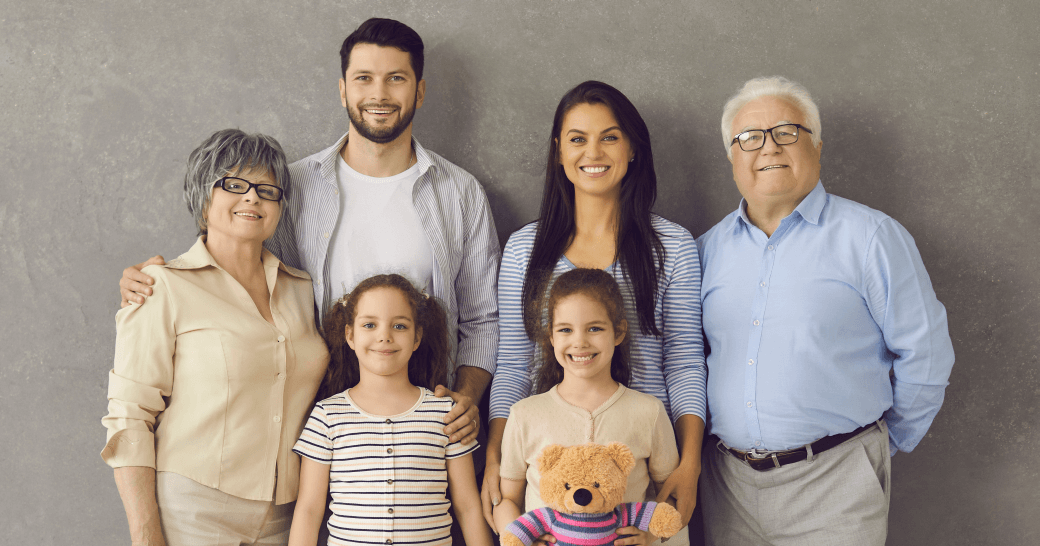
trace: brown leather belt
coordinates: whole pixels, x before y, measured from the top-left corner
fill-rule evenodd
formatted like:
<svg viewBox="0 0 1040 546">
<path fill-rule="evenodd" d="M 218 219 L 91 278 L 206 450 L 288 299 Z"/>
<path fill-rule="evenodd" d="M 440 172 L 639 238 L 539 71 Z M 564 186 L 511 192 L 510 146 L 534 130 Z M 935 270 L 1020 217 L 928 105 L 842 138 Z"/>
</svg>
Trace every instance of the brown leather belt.
<svg viewBox="0 0 1040 546">
<path fill-rule="evenodd" d="M 784 465 L 802 461 L 808 458 L 809 453 L 816 454 L 822 453 L 876 426 L 878 422 L 872 422 L 847 433 L 828 436 L 814 442 L 808 446 L 786 451 L 768 453 L 759 458 L 754 451 L 745 452 L 724 446 L 727 452 L 736 458 L 746 463 L 753 469 L 757 471 L 765 471 L 780 467 Z"/>
</svg>

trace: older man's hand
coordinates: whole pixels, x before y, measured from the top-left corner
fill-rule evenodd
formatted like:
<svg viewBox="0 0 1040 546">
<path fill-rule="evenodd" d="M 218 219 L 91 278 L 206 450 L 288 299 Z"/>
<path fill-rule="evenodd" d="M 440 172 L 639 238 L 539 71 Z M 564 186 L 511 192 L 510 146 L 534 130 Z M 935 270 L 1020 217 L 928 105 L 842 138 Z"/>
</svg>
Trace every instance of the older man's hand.
<svg viewBox="0 0 1040 546">
<path fill-rule="evenodd" d="M 149 276 L 140 270 L 149 265 L 165 265 L 165 261 L 161 255 L 157 255 L 139 264 L 127 268 L 123 270 L 123 274 L 119 282 L 121 301 L 121 307 L 126 307 L 133 303 L 143 304 L 146 297 L 152 295 L 152 287 L 154 280 Z"/>
</svg>

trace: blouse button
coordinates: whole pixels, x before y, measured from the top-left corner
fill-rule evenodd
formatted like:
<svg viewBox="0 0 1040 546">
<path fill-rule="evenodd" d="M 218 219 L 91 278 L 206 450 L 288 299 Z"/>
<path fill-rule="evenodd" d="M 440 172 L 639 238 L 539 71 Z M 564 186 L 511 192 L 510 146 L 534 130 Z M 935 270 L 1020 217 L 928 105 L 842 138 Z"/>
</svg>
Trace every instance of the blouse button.
<svg viewBox="0 0 1040 546">
<path fill-rule="evenodd" d="M 393 484 L 394 480 L 392 479 L 387 479 L 386 482 L 388 484 Z"/>
<path fill-rule="evenodd" d="M 385 544 L 389 545 L 393 544 L 393 543 L 392 539 L 386 539 Z"/>
<path fill-rule="evenodd" d="M 389 508 L 387 512 L 389 513 L 387 514 L 392 514 L 394 513 L 394 509 L 393 508 Z"/>
<path fill-rule="evenodd" d="M 393 449 L 391 448 L 387 448 L 386 452 L 389 454 L 391 454 L 393 453 Z"/>
<path fill-rule="evenodd" d="M 385 422 L 385 424 L 392 424 L 392 421 L 390 419 L 386 419 Z"/>
</svg>

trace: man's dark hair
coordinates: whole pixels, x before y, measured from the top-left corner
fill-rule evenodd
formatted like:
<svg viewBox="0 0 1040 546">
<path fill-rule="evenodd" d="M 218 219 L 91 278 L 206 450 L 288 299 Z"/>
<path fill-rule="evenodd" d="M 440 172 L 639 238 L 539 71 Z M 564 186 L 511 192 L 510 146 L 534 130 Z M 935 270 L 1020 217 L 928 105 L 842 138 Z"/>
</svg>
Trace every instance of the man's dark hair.
<svg viewBox="0 0 1040 546">
<path fill-rule="evenodd" d="M 413 29 L 402 23 L 391 19 L 371 18 L 363 23 L 345 39 L 340 50 L 341 62 L 340 78 L 344 77 L 348 66 L 352 50 L 357 44 L 366 43 L 374 44 L 383 47 L 393 47 L 410 54 L 412 68 L 416 76 L 416 82 L 422 80 L 424 61 L 424 45 L 422 39 Z"/>
</svg>

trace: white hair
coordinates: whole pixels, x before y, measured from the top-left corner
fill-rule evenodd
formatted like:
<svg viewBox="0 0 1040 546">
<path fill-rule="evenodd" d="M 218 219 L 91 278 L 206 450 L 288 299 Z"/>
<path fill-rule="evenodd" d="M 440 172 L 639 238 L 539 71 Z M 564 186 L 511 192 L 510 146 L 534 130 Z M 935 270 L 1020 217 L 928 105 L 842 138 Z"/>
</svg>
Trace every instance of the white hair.
<svg viewBox="0 0 1040 546">
<path fill-rule="evenodd" d="M 799 84 L 780 76 L 754 78 L 747 81 L 739 91 L 726 102 L 721 121 L 721 129 L 723 141 L 727 151 L 727 155 L 732 161 L 732 141 L 735 135 L 732 134 L 732 124 L 739 111 L 748 103 L 758 98 L 770 96 L 780 98 L 791 102 L 805 117 L 803 125 L 812 131 L 811 138 L 814 147 L 818 147 L 821 141 L 822 133 L 819 111 L 806 88 Z"/>
</svg>

